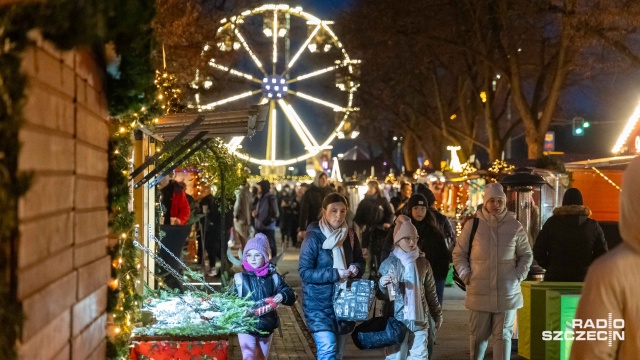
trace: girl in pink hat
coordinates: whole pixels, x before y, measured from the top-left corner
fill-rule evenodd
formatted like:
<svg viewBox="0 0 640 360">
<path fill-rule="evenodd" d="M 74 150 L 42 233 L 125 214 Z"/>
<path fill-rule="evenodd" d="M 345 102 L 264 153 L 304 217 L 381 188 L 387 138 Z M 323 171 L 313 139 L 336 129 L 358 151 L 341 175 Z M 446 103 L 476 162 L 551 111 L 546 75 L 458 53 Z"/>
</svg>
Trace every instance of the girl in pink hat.
<svg viewBox="0 0 640 360">
<path fill-rule="evenodd" d="M 430 264 L 418 247 L 417 243 L 419 238 L 418 231 L 412 223 L 410 218 L 401 214 L 396 220 L 393 234 L 394 248 L 388 258 L 381 263 L 380 272 L 381 276 L 379 282 L 381 292 L 385 295 L 390 295 L 389 284 L 393 293 L 390 299 L 394 298 L 393 305 L 393 316 L 407 327 L 408 331 L 402 343 L 386 349 L 387 360 L 399 360 L 403 359 L 414 360 L 428 358 L 428 331 L 430 326 L 429 315 L 433 317 L 436 332 L 440 327 L 443 319 L 441 306 L 438 301 L 435 282 Z"/>
<path fill-rule="evenodd" d="M 243 360 L 268 360 L 273 331 L 279 326 L 279 319 L 276 310 L 280 303 L 291 307 L 297 299 L 294 291 L 276 271 L 275 266 L 268 261 L 270 257 L 270 249 L 267 236 L 259 232 L 255 237 L 247 242 L 243 254 L 243 272 L 233 275 L 238 296 L 247 297 L 256 302 L 255 315 L 259 317 L 257 329 L 265 334 L 252 333 L 246 334 L 238 334 Z"/>
</svg>

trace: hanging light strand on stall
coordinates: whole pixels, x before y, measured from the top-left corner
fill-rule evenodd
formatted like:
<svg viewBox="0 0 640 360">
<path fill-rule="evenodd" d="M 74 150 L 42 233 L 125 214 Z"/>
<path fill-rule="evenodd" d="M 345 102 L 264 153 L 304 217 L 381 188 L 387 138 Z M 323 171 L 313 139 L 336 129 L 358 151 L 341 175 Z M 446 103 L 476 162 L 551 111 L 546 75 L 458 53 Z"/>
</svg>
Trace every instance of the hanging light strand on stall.
<svg viewBox="0 0 640 360">
<path fill-rule="evenodd" d="M 591 167 L 595 172 L 603 178 L 609 183 L 613 186 L 620 191 L 621 191 L 621 188 L 603 173 L 600 171 L 595 167 Z"/>
</svg>

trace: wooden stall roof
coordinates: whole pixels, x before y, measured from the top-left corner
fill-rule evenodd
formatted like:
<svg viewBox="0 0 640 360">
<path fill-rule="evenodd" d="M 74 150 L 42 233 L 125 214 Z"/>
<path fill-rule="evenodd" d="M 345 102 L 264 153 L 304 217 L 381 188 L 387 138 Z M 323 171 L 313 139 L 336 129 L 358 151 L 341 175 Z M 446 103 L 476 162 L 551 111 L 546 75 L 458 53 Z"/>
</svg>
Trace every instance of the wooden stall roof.
<svg viewBox="0 0 640 360">
<path fill-rule="evenodd" d="M 586 168 L 589 169 L 592 167 L 601 168 L 601 167 L 610 168 L 614 168 L 625 169 L 632 159 L 639 155 L 630 155 L 628 156 L 618 156 L 580 161 L 566 163 L 565 166 L 567 170 L 581 170 Z"/>
<path fill-rule="evenodd" d="M 205 138 L 221 137 L 224 138 L 236 136 L 251 136 L 264 128 L 268 112 L 268 106 L 262 105 L 239 110 L 223 111 L 205 111 L 196 113 L 176 114 L 166 115 L 159 119 L 155 125 L 157 129 L 153 132 L 165 140 L 171 140 L 190 124 L 199 116 L 203 116 L 204 120 L 200 125 L 191 130 L 184 140 L 188 140 L 192 138 L 200 132 L 207 131 Z"/>
</svg>

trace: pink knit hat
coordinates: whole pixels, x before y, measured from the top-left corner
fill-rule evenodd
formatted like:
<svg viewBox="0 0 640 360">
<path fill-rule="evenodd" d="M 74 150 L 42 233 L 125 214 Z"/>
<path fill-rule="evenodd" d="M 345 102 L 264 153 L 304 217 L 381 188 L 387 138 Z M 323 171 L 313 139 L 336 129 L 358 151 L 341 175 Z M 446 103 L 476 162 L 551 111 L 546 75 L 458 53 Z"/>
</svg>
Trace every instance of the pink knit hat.
<svg viewBox="0 0 640 360">
<path fill-rule="evenodd" d="M 245 247 L 243 251 L 243 258 L 246 257 L 248 250 L 256 250 L 260 252 L 264 258 L 265 262 L 268 262 L 270 258 L 270 248 L 268 243 L 268 239 L 265 235 L 261 233 L 257 233 L 254 238 L 248 240 Z"/>
<path fill-rule="evenodd" d="M 412 223 L 410 218 L 404 215 L 400 215 L 396 218 L 393 238 L 395 243 L 406 237 L 419 237 L 416 227 Z"/>
</svg>

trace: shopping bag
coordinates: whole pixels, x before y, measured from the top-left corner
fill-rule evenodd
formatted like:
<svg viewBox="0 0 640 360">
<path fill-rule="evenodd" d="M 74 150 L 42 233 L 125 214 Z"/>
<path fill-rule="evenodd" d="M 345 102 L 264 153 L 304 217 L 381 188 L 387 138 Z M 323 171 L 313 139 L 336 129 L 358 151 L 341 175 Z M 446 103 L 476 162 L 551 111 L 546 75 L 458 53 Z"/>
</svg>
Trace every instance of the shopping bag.
<svg viewBox="0 0 640 360">
<path fill-rule="evenodd" d="M 375 292 L 375 283 L 370 280 L 358 280 L 347 283 L 347 290 L 343 289 L 340 284 L 336 284 L 335 293 L 333 303 L 336 319 L 350 321 L 363 321 L 367 319 L 374 300 Z"/>
<path fill-rule="evenodd" d="M 361 350 L 370 349 L 377 349 L 391 346 L 399 344 L 403 342 L 406 335 L 407 329 L 405 325 L 392 316 L 387 316 L 383 317 L 375 317 L 357 325 L 351 335 L 353 341 L 357 348 Z"/>
</svg>

